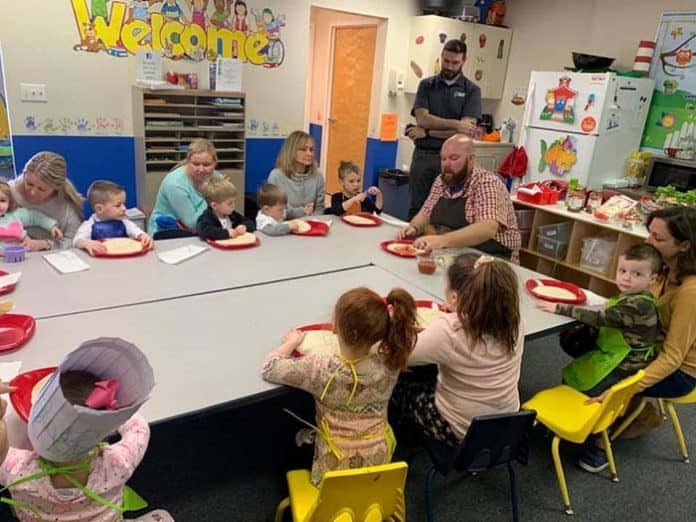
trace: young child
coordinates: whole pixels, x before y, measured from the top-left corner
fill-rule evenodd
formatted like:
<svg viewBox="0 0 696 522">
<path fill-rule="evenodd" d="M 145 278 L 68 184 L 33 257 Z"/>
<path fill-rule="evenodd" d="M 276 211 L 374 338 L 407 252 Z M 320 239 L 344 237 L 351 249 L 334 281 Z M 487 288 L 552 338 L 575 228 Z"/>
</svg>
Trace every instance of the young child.
<svg viewBox="0 0 696 522">
<path fill-rule="evenodd" d="M 461 444 L 474 417 L 484 415 L 519 411 L 520 406 L 518 386 L 524 342 L 524 328 L 521 322 L 517 278 L 508 263 L 485 255 L 464 254 L 457 257 L 448 269 L 447 300 L 454 313 L 445 314 L 418 334 L 418 340 L 408 359 L 408 366 L 437 365 L 437 378 L 433 378 L 428 374 L 425 379 L 414 379 L 408 374 L 402 374 L 392 396 L 390 410 L 395 422 L 414 426 L 419 432 L 453 447 Z"/>
<path fill-rule="evenodd" d="M 594 344 L 588 346 L 586 351 L 563 369 L 563 381 L 568 385 L 590 396 L 597 396 L 618 382 L 645 367 L 657 356 L 660 327 L 656 301 L 650 292 L 650 286 L 656 281 L 662 266 L 661 256 L 655 248 L 644 243 L 630 247 L 619 256 L 616 274 L 616 283 L 621 295 L 608 300 L 606 306 L 601 309 L 539 301 L 537 306 L 546 311 L 566 315 L 600 330 Z"/>
<path fill-rule="evenodd" d="M 125 505 L 125 485 L 144 456 L 150 436 L 149 426 L 137 410 L 148 397 L 153 385 L 152 370 L 144 356 L 136 347 L 119 339 L 102 338 L 89 341 L 67 356 L 34 401 L 28 425 L 29 434 L 34 450 L 24 450 L 10 447 L 0 467 L 0 484 L 10 491 L 17 518 L 23 522 L 42 520 L 62 521 L 95 520 L 114 522 L 123 520 L 123 512 L 145 507 L 141 498 L 137 503 Z M 120 366 L 107 375 L 96 375 L 101 354 L 108 356 L 112 349 L 124 358 L 111 366 Z M 166 522 L 173 520 L 166 511 L 157 510 L 137 519 Z M 116 377 L 126 366 L 139 366 L 124 373 L 132 386 L 128 390 L 120 389 Z M 121 437 L 115 444 L 102 444 L 103 437 L 117 430 Z M 0 449 L 8 446 L 5 431 L 0 429 Z M 127 397 L 133 404 L 118 404 Z"/>
<path fill-rule="evenodd" d="M 356 164 L 350 161 L 341 161 L 338 170 L 338 175 L 342 185 L 342 192 L 333 194 L 331 198 L 331 206 L 325 213 L 337 215 L 352 214 L 360 212 L 373 213 L 381 214 L 383 205 L 383 197 L 380 189 L 374 186 L 370 187 L 365 191 L 361 191 L 362 183 L 362 179 L 360 175 L 359 168 Z M 375 202 L 368 198 L 368 196 L 375 196 Z"/>
<path fill-rule="evenodd" d="M 201 192 L 208 204 L 207 208 L 199 217 L 197 223 L 198 233 L 201 239 L 221 240 L 236 237 L 255 230 L 255 225 L 252 221 L 235 211 L 235 198 L 237 194 L 236 188 L 229 179 L 222 177 L 211 177 L 201 186 Z"/>
<path fill-rule="evenodd" d="M 94 212 L 90 218 L 83 222 L 78 229 L 73 239 L 73 247 L 88 250 L 90 255 L 105 253 L 106 248 L 100 239 L 127 237 L 133 238 L 142 242 L 144 247 L 148 249 L 152 248 L 153 242 L 152 238 L 144 232 L 134 223 L 126 217 L 126 193 L 124 187 L 109 181 L 99 180 L 92 183 L 88 189 L 87 198 Z"/>
<path fill-rule="evenodd" d="M 276 236 L 285 235 L 298 228 L 298 224 L 294 221 L 284 222 L 287 204 L 287 195 L 281 187 L 270 183 L 265 183 L 260 189 L 257 195 L 257 204 L 259 208 L 256 218 L 256 228 L 265 234 L 272 236 Z"/>
<path fill-rule="evenodd" d="M 266 358 L 262 368 L 263 378 L 271 382 L 293 386 L 307 391 L 315 397 L 316 413 L 316 430 L 314 459 L 311 474 L 312 483 L 318 484 L 326 471 L 384 464 L 391 460 L 395 446 L 395 439 L 387 420 L 387 408 L 390 396 L 400 371 L 405 368 L 407 358 L 416 338 L 416 309 L 414 299 L 403 289 L 393 289 L 385 299 L 369 289 L 362 287 L 345 292 L 336 303 L 334 311 L 334 329 L 338 338 L 340 353 L 333 355 L 306 355 L 295 358 L 291 353 L 302 344 L 305 335 L 297 330 L 289 330 L 281 345 Z"/>
<path fill-rule="evenodd" d="M 26 235 L 25 227 L 29 227 L 36 226 L 50 232 L 55 239 L 62 240 L 63 237 L 62 232 L 57 226 L 57 221 L 38 211 L 19 207 L 13 197 L 9 186 L 5 181 L 0 181 L 0 248 L 6 244 L 13 242 L 18 243 L 25 239 Z"/>
</svg>

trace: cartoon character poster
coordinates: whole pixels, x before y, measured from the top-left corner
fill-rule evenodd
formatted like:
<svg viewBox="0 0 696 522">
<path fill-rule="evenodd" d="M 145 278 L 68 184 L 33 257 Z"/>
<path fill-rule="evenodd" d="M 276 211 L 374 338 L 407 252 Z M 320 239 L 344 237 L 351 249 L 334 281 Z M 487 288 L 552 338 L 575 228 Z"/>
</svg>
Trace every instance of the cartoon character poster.
<svg viewBox="0 0 696 522">
<path fill-rule="evenodd" d="M 655 88 L 643 135 L 641 146 L 658 150 L 673 148 L 679 151 L 696 145 L 696 12 L 683 12 L 681 13 L 663 13 L 658 29 L 655 51 L 651 65 L 650 76 L 656 80 Z"/>
<path fill-rule="evenodd" d="M 268 7 L 251 7 L 249 2 L 242 0 L 70 0 L 75 18 L 78 40 L 72 49 L 79 52 L 104 53 L 114 57 L 127 57 L 141 50 L 160 51 L 165 58 L 215 61 L 217 57 L 236 58 L 247 63 L 268 68 L 276 68 L 283 63 L 285 55 L 281 29 L 286 25 L 286 16 Z"/>
<path fill-rule="evenodd" d="M 540 157 L 538 165 L 538 172 L 543 173 L 546 168 L 553 174 L 558 176 L 562 176 L 570 172 L 573 166 L 577 161 L 578 155 L 576 138 L 572 136 L 567 136 L 559 138 L 549 145 L 544 139 L 540 140 Z"/>
<path fill-rule="evenodd" d="M 4 91 L 3 66 L 2 61 L 2 57 L 0 54 L 0 177 L 8 179 L 14 178 L 12 145 L 11 143 L 8 108 Z"/>
<path fill-rule="evenodd" d="M 549 120 L 572 124 L 575 120 L 575 104 L 577 92 L 570 88 L 571 79 L 566 76 L 560 78 L 558 87 L 548 90 L 545 99 L 546 103 L 539 117 L 542 120 Z"/>
</svg>

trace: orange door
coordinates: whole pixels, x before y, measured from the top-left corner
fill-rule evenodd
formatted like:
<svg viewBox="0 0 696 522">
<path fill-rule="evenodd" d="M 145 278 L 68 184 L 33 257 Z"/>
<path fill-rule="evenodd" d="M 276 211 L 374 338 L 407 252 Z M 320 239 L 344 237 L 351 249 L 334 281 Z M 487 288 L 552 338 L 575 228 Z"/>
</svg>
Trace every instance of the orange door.
<svg viewBox="0 0 696 522">
<path fill-rule="evenodd" d="M 326 189 L 328 194 L 341 191 L 337 170 L 340 160 L 349 160 L 358 164 L 363 170 L 368 130 L 374 60 L 377 31 L 377 27 L 339 27 L 334 30 L 334 48 L 330 102 L 330 109 L 328 121 Z"/>
</svg>

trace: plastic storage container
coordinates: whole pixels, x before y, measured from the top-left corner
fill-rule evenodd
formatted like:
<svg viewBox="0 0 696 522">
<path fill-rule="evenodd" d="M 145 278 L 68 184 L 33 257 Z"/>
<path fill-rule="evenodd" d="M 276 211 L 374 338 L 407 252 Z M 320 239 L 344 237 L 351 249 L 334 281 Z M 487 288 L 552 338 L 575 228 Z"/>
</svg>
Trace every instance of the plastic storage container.
<svg viewBox="0 0 696 522">
<path fill-rule="evenodd" d="M 527 248 L 529 241 L 530 237 L 530 233 L 531 231 L 527 229 L 522 229 L 520 230 L 521 242 L 521 247 L 523 248 Z"/>
<path fill-rule="evenodd" d="M 563 241 L 543 236 L 539 233 L 537 247 L 537 251 L 542 254 L 550 257 L 554 259 L 562 259 L 565 255 L 568 244 L 567 240 Z"/>
<path fill-rule="evenodd" d="M 521 230 L 527 230 L 531 228 L 535 211 L 523 209 L 524 210 L 517 210 L 515 211 L 518 227 Z"/>
<path fill-rule="evenodd" d="M 553 224 L 538 227 L 538 231 L 539 237 L 549 238 L 563 242 L 568 243 L 572 224 L 571 222 L 563 222 L 559 223 Z"/>
<path fill-rule="evenodd" d="M 603 274 L 607 274 L 615 251 L 617 242 L 615 239 L 598 237 L 583 238 L 583 246 L 581 252 L 580 266 L 587 269 Z"/>
<path fill-rule="evenodd" d="M 383 194 L 383 211 L 388 214 L 403 220 L 408 220 L 408 214 L 410 203 L 409 189 L 408 185 L 409 179 L 409 174 L 399 169 L 385 169 L 380 171 L 379 176 L 379 187 Z"/>
</svg>

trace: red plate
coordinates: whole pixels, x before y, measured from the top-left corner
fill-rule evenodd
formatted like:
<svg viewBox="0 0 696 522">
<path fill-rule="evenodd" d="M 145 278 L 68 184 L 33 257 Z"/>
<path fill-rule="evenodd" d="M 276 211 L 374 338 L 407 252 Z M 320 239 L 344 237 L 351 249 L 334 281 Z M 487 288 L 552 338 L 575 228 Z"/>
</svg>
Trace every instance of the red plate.
<svg viewBox="0 0 696 522">
<path fill-rule="evenodd" d="M 10 400 L 18 416 L 25 422 L 27 422 L 31 411 L 32 401 L 31 403 L 32 393 L 35 385 L 45 377 L 56 371 L 57 367 L 48 367 L 29 371 L 18 375 L 8 384 L 18 389 L 10 394 Z"/>
<path fill-rule="evenodd" d="M 436 309 L 442 312 L 448 312 L 444 305 L 433 301 L 427 300 L 415 300 L 417 308 L 421 308 Z"/>
<path fill-rule="evenodd" d="M 405 252 L 396 252 L 389 249 L 389 245 L 396 244 L 413 245 L 413 240 L 388 240 L 380 242 L 380 247 L 387 252 L 398 257 L 413 258 L 417 257 L 417 253 Z"/>
<path fill-rule="evenodd" d="M 150 249 L 146 248 L 143 243 L 140 251 L 131 253 L 113 254 L 109 254 L 108 252 L 104 253 L 97 253 L 93 254 L 93 257 L 114 258 L 127 258 L 141 256 L 146 254 Z M 100 241 L 104 242 L 108 240 L 105 239 Z"/>
<path fill-rule="evenodd" d="M 12 292 L 16 288 L 16 284 L 11 285 L 5 286 L 0 288 L 0 295 L 3 295 Z M 0 270 L 0 276 L 3 276 L 8 275 L 8 272 Z"/>
<path fill-rule="evenodd" d="M 28 342 L 34 334 L 36 326 L 35 319 L 29 315 L 17 314 L 5 314 L 0 317 L 0 353 L 4 352 L 8 352 L 19 348 Z"/>
<path fill-rule="evenodd" d="M 373 227 L 381 225 L 382 221 L 379 217 L 369 213 L 354 213 L 356 214 L 345 215 L 341 216 L 341 220 L 349 225 L 357 227 Z M 367 224 L 360 224 L 351 222 L 347 218 L 350 216 L 358 216 L 369 220 L 373 223 Z"/>
<path fill-rule="evenodd" d="M 579 305 L 584 303 L 587 299 L 586 295 L 582 289 L 575 285 L 567 282 L 548 279 L 532 279 L 527 280 L 525 285 L 527 289 L 534 297 L 551 302 Z M 560 288 L 567 290 L 573 293 L 575 297 L 572 299 L 554 298 L 537 294 L 534 290 L 539 286 L 540 282 L 544 286 L 548 286 Z"/>
<path fill-rule="evenodd" d="M 255 247 L 261 244 L 260 239 L 257 235 L 254 243 L 243 245 L 229 245 L 221 244 L 216 240 L 207 239 L 206 242 L 216 248 L 224 250 L 229 250 L 246 249 Z"/>
<path fill-rule="evenodd" d="M 329 225 L 325 222 L 317 220 L 305 220 L 311 227 L 309 231 L 303 232 L 295 231 L 291 231 L 291 233 L 296 235 L 311 236 L 323 236 L 328 234 L 329 230 Z"/>
<path fill-rule="evenodd" d="M 333 325 L 330 323 L 318 323 L 314 324 L 303 326 L 297 328 L 298 330 L 303 332 L 312 331 L 322 330 L 333 331 Z M 292 355 L 295 357 L 301 357 L 305 355 L 301 352 L 297 350 L 293 350 Z"/>
</svg>

